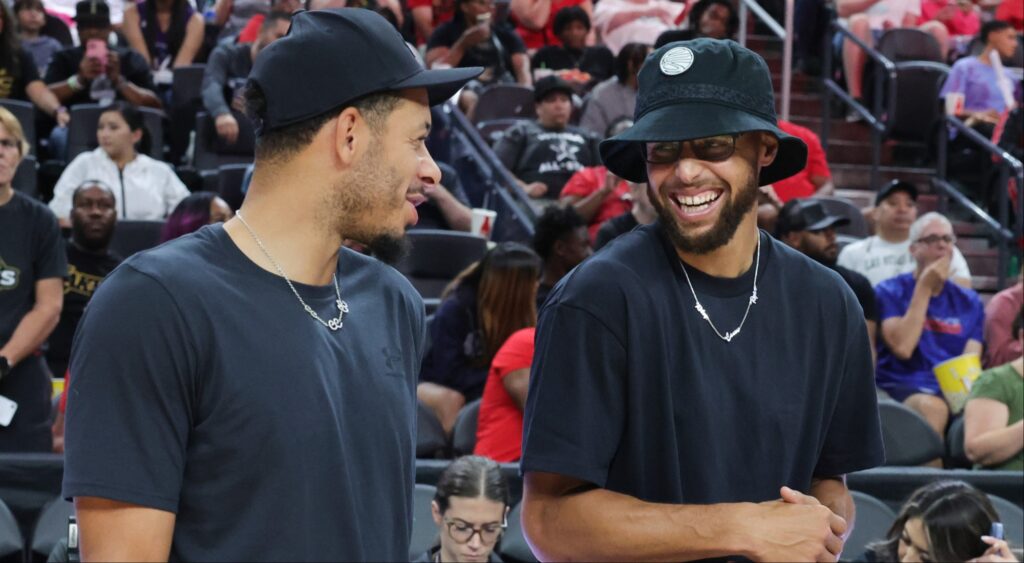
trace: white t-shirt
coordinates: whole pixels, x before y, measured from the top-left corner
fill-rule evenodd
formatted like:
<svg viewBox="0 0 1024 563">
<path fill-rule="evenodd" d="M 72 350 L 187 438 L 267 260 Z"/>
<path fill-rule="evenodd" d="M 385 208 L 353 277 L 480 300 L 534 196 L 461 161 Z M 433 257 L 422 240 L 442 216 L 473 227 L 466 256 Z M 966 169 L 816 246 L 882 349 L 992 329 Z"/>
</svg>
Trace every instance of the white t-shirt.
<svg viewBox="0 0 1024 563">
<path fill-rule="evenodd" d="M 913 272 L 916 267 L 916 262 L 910 252 L 910 239 L 900 243 L 887 242 L 876 235 L 850 244 L 843 248 L 838 257 L 837 264 L 866 276 L 873 287 L 885 280 L 901 274 Z M 971 275 L 967 263 L 959 249 L 954 247 L 951 269 L 953 277 L 970 279 Z"/>
<path fill-rule="evenodd" d="M 904 20 L 907 15 L 915 16 L 915 20 L 921 16 L 921 0 L 881 0 L 866 10 L 870 25 L 870 29 L 881 30 L 904 27 Z"/>
</svg>

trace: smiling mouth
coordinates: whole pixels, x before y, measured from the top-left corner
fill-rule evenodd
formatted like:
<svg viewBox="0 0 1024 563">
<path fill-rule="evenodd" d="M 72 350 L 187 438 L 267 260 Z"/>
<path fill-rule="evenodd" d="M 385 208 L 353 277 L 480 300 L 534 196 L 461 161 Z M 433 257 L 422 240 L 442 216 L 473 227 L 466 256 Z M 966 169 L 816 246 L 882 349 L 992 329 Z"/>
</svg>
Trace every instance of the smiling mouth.
<svg viewBox="0 0 1024 563">
<path fill-rule="evenodd" d="M 669 197 L 681 211 L 687 214 L 693 214 L 700 213 L 708 209 L 722 196 L 723 192 L 719 190 L 711 190 L 692 196 L 687 196 L 680 194 L 674 194 Z"/>
</svg>

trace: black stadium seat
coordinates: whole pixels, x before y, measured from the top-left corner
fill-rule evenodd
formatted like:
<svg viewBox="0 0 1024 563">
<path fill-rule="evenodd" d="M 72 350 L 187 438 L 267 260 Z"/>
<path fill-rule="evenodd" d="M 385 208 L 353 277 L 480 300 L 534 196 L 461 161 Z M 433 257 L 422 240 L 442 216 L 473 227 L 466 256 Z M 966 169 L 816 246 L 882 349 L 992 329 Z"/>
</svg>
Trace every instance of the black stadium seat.
<svg viewBox="0 0 1024 563">
<path fill-rule="evenodd" d="M 217 174 L 217 191 L 220 197 L 230 206 L 232 210 L 236 210 L 240 208 L 244 199 L 244 195 L 241 190 L 248 164 L 227 164 L 219 167 Z"/>
<path fill-rule="evenodd" d="M 503 559 L 508 560 L 513 560 L 522 563 L 533 563 L 537 561 L 525 539 L 521 524 L 521 503 L 518 503 L 510 512 L 508 516 L 508 526 L 504 533 L 499 547 L 499 551 Z"/>
<path fill-rule="evenodd" d="M 438 536 L 438 526 L 433 522 L 431 505 L 437 489 L 432 485 L 416 484 L 413 496 L 413 519 L 412 532 L 409 545 L 409 554 L 410 560 L 417 558 L 434 545 Z"/>
<path fill-rule="evenodd" d="M 80 104 L 72 107 L 70 111 L 71 120 L 68 127 L 68 163 L 79 154 L 94 149 L 98 146 L 97 131 L 99 118 L 105 107 L 98 104 Z M 163 125 L 164 115 L 162 111 L 146 107 L 137 107 L 143 116 L 144 124 L 149 136 L 150 146 L 147 154 L 154 159 L 163 160 Z"/>
<path fill-rule="evenodd" d="M 462 232 L 425 229 L 410 230 L 407 235 L 411 248 L 409 254 L 397 265 L 397 269 L 408 278 L 424 298 L 437 298 L 452 279 L 465 268 L 483 257 L 487 248 L 487 241 L 480 237 Z"/>
<path fill-rule="evenodd" d="M 476 441 L 479 415 L 481 403 L 481 399 L 477 399 L 468 404 L 461 409 L 458 415 L 453 429 L 452 442 L 453 455 L 456 457 L 473 453 Z"/>
<path fill-rule="evenodd" d="M 867 545 L 872 542 L 885 539 L 887 533 L 896 517 L 895 512 L 879 499 L 858 491 L 850 491 L 856 508 L 856 522 L 853 531 L 845 543 L 841 561 L 853 561 L 862 555 Z"/>
<path fill-rule="evenodd" d="M 502 118 L 498 119 L 493 119 L 485 121 L 481 121 L 476 124 L 479 134 L 489 145 L 493 147 L 505 132 L 507 130 L 514 125 L 522 121 L 528 121 L 524 118 Z"/>
<path fill-rule="evenodd" d="M 1005 539 L 1010 543 L 1011 547 L 1019 548 L 1024 542 L 1024 510 L 1020 505 L 1022 499 L 1020 495 L 1015 499 L 1016 505 L 1014 502 L 995 495 L 989 494 L 988 497 L 999 515 L 1002 525 L 1003 523 Z"/>
<path fill-rule="evenodd" d="M 39 197 L 37 185 L 38 183 L 38 167 L 36 159 L 31 155 L 26 155 L 19 164 L 12 182 L 12 187 L 16 190 L 30 197 L 35 198 Z"/>
<path fill-rule="evenodd" d="M 229 145 L 223 142 L 217 134 L 213 118 L 207 112 L 201 112 L 196 116 L 194 156 L 193 160 L 195 168 L 201 172 L 208 170 L 214 170 L 225 164 L 247 164 L 252 162 L 255 149 L 255 133 L 251 120 L 239 113 L 234 113 L 239 125 L 239 135 L 236 143 Z"/>
<path fill-rule="evenodd" d="M 158 245 L 160 240 L 162 230 L 165 222 L 163 221 L 127 220 L 118 220 L 110 246 L 111 251 L 126 259 L 137 252 L 149 249 Z"/>
<path fill-rule="evenodd" d="M 12 113 L 18 120 L 23 130 L 24 135 L 30 146 L 30 153 L 34 155 L 36 151 L 37 139 L 37 135 L 35 125 L 36 118 L 34 105 L 29 102 L 19 100 L 7 99 L 0 99 L 0 105 Z"/>
<path fill-rule="evenodd" d="M 24 543 L 17 521 L 12 513 L 4 502 L 0 500 L 0 559 L 5 559 L 19 552 L 23 549 Z"/>
<path fill-rule="evenodd" d="M 914 466 L 922 464 L 942 456 L 944 452 L 942 440 L 921 416 L 910 408 L 891 400 L 883 400 L 878 403 L 886 457 L 886 466 Z"/>
<path fill-rule="evenodd" d="M 45 506 L 37 519 L 34 529 L 31 542 L 31 551 L 36 559 L 46 559 L 59 541 L 67 536 L 68 526 L 68 517 L 74 514 L 74 505 L 61 498 L 56 498 Z"/>
<path fill-rule="evenodd" d="M 512 118 L 516 117 L 532 119 L 536 117 L 534 105 L 533 88 L 516 84 L 496 84 L 489 87 L 480 93 L 478 102 L 473 112 L 472 119 L 474 123 L 503 118 Z"/>
</svg>

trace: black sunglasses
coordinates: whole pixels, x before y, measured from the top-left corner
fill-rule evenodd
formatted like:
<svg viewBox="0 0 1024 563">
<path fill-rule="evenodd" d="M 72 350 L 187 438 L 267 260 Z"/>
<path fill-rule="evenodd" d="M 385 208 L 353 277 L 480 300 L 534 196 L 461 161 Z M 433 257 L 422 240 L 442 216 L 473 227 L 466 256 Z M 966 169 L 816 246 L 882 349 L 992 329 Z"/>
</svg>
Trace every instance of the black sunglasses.
<svg viewBox="0 0 1024 563">
<path fill-rule="evenodd" d="M 702 161 L 715 162 L 723 161 L 731 157 L 735 151 L 736 142 L 740 134 L 733 134 L 708 137 L 686 141 L 666 141 L 648 142 L 643 145 L 645 162 L 662 165 L 675 163 L 680 159 L 685 145 L 689 144 L 695 158 Z"/>
</svg>

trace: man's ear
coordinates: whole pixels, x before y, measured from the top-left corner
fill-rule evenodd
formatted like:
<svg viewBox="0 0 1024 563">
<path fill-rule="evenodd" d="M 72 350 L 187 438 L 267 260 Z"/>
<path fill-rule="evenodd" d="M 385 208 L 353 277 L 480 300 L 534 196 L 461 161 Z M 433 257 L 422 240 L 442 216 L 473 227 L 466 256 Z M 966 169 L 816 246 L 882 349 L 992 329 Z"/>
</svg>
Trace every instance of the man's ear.
<svg viewBox="0 0 1024 563">
<path fill-rule="evenodd" d="M 766 132 L 762 132 L 762 141 L 761 145 L 762 149 L 759 161 L 760 167 L 765 167 L 771 164 L 778 155 L 779 141 L 774 135 Z"/>
<path fill-rule="evenodd" d="M 333 145 L 336 156 L 343 165 L 348 166 L 355 162 L 357 152 L 361 145 L 366 143 L 365 139 L 368 132 L 366 123 L 357 109 L 353 107 L 348 107 L 339 114 L 333 121 L 334 133 Z"/>
</svg>

